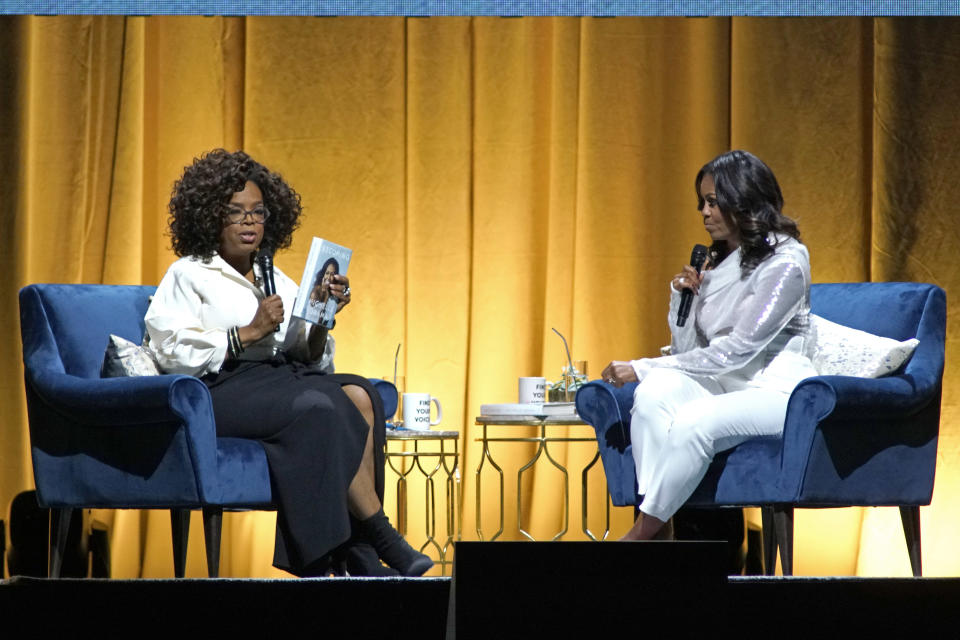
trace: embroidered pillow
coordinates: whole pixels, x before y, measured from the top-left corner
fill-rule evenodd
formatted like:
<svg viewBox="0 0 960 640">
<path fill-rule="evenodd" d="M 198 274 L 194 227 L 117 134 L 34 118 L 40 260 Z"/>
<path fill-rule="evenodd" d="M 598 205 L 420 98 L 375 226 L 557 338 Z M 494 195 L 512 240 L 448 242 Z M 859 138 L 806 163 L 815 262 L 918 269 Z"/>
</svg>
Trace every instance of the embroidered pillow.
<svg viewBox="0 0 960 640">
<path fill-rule="evenodd" d="M 116 377 L 160 375 L 161 371 L 153 354 L 150 350 L 118 336 L 110 334 L 101 370 L 101 378 Z"/>
<path fill-rule="evenodd" d="M 809 315 L 816 337 L 813 364 L 820 375 L 840 375 L 875 378 L 889 374 L 895 371 L 910 358 L 919 342 L 916 338 L 900 342 L 889 338 L 878 336 L 832 322 L 814 314 Z"/>
</svg>

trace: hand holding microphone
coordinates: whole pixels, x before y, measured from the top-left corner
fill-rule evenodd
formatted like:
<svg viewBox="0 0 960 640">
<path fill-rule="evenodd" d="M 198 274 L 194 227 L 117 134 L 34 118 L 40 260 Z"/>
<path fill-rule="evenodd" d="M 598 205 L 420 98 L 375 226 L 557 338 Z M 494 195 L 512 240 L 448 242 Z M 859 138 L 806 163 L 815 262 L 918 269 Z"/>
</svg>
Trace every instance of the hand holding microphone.
<svg viewBox="0 0 960 640">
<path fill-rule="evenodd" d="M 278 330 L 279 324 L 283 322 L 284 312 L 282 299 L 278 296 L 274 295 L 264 299 L 260 303 L 256 313 L 249 326 L 254 332 L 248 337 L 253 341 L 257 341 Z"/>
<path fill-rule="evenodd" d="M 689 265 L 684 267 L 684 271 L 674 278 L 673 285 L 675 289 L 681 289 L 681 299 L 676 322 L 677 326 L 683 327 L 689 315 L 692 304 L 694 294 L 698 292 L 701 279 L 700 273 L 707 256 L 707 249 L 704 245 L 696 244 L 693 249 Z"/>
</svg>

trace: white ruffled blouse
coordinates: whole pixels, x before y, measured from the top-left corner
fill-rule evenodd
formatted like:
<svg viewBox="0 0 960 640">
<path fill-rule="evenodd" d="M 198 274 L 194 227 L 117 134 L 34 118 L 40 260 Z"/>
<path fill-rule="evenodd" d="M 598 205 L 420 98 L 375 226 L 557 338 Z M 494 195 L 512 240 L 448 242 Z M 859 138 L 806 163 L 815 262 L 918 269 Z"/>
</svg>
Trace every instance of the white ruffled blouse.
<svg viewBox="0 0 960 640">
<path fill-rule="evenodd" d="M 161 281 L 145 316 L 148 341 L 147 345 L 155 354 L 162 370 L 167 373 L 178 373 L 198 376 L 219 372 L 227 356 L 228 344 L 227 331 L 234 326 L 244 326 L 252 322 L 264 293 L 216 254 L 207 262 L 197 257 L 184 257 L 172 264 Z M 279 269 L 275 267 L 274 276 L 277 292 L 283 300 L 285 318 L 278 331 L 244 347 L 241 360 L 269 360 L 281 349 L 295 360 L 309 362 L 308 334 L 313 325 L 291 315 L 298 289 L 297 285 Z M 324 353 L 318 364 L 322 370 L 332 372 L 335 347 L 333 336 L 328 335 Z"/>
</svg>

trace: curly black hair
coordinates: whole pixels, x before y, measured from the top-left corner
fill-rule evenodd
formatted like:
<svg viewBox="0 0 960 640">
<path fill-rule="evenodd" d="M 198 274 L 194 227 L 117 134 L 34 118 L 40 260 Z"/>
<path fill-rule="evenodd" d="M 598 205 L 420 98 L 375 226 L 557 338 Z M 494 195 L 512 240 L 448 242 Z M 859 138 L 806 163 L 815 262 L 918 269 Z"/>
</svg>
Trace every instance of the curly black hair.
<svg viewBox="0 0 960 640">
<path fill-rule="evenodd" d="M 209 260 L 218 249 L 223 217 L 228 203 L 235 192 L 242 191 L 247 181 L 254 182 L 262 192 L 264 205 L 271 214 L 265 225 L 261 250 L 276 251 L 290 246 L 294 230 L 298 227 L 301 210 L 300 196 L 279 174 L 272 172 L 242 151 L 230 153 L 223 149 L 215 149 L 196 158 L 190 166 L 185 167 L 182 176 L 174 183 L 169 204 L 169 232 L 174 253 L 179 257 L 194 256 Z"/>
<path fill-rule="evenodd" d="M 800 234 L 796 222 L 782 213 L 784 201 L 780 187 L 771 169 L 757 157 L 747 151 L 734 150 L 719 155 L 701 168 L 696 177 L 695 186 L 698 202 L 698 210 L 702 211 L 705 201 L 699 189 L 704 175 L 709 174 L 713 177 L 718 206 L 721 212 L 733 217 L 740 235 L 741 261 L 741 276 L 745 277 L 774 252 L 777 242 L 768 243 L 769 233 L 776 232 L 799 240 Z M 723 241 L 712 244 L 710 248 L 711 261 L 716 264 L 731 252 Z"/>
</svg>

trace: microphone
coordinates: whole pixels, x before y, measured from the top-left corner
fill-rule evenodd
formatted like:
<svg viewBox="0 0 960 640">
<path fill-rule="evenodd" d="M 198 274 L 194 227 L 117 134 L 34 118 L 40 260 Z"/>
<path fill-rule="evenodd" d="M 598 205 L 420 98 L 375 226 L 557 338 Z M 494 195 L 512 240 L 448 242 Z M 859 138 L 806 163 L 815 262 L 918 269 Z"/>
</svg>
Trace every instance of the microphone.
<svg viewBox="0 0 960 640">
<path fill-rule="evenodd" d="M 276 293 L 272 255 L 267 251 L 261 251 L 257 259 L 263 279 L 263 288 L 265 296 L 268 297 Z"/>
<path fill-rule="evenodd" d="M 681 299 L 676 324 L 680 327 L 684 326 L 692 305 L 693 297 L 693 291 L 688 288 L 684 288 L 681 294 Z M 690 260 L 690 264 L 695 268 L 698 276 L 707 257 L 707 247 L 701 244 L 696 244 L 693 249 Z"/>
<path fill-rule="evenodd" d="M 258 256 L 257 261 L 260 267 L 263 280 L 263 289 L 266 297 L 276 294 L 276 290 L 274 276 L 274 271 L 272 255 L 268 250 L 262 250 Z M 274 331 L 279 331 L 280 327 L 278 324 Z"/>
</svg>

